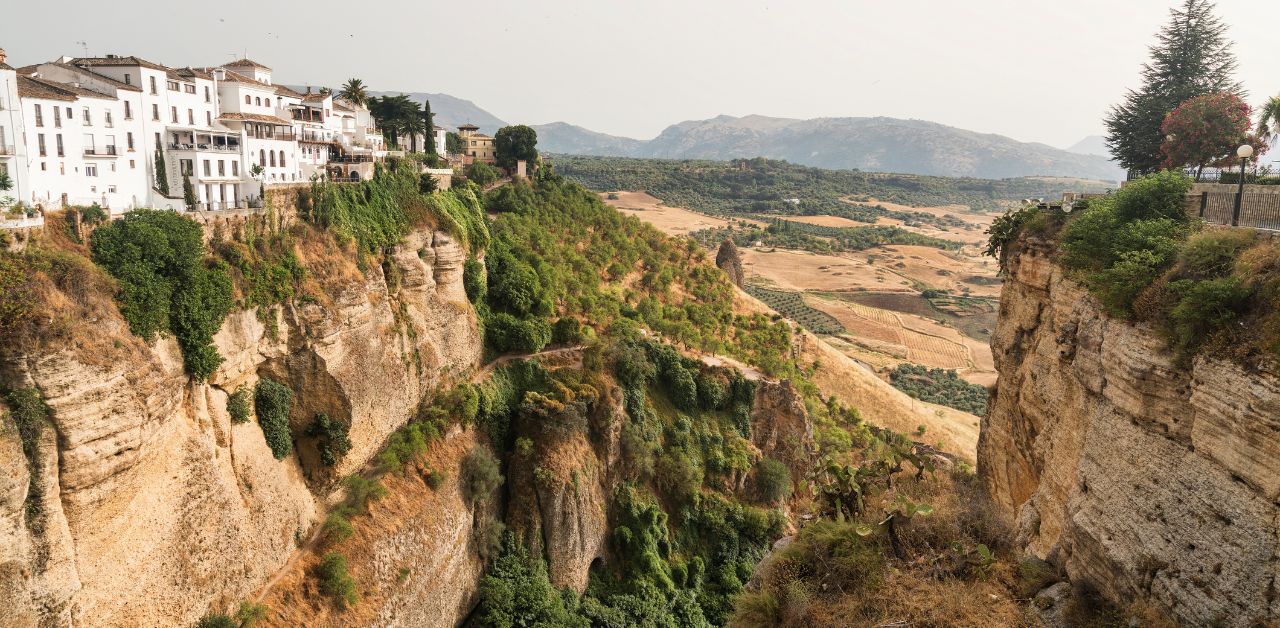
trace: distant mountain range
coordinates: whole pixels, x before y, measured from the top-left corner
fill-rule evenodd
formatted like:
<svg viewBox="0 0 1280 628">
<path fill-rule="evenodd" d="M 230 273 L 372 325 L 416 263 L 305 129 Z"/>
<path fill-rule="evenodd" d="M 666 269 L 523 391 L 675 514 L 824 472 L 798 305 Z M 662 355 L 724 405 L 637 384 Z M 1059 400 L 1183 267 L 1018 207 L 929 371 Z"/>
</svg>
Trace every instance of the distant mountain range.
<svg viewBox="0 0 1280 628">
<path fill-rule="evenodd" d="M 1107 147 L 1105 137 L 1100 135 L 1092 135 L 1086 137 L 1065 150 L 1069 152 L 1090 155 L 1095 155 L 1110 158 L 1110 151 Z"/>
<path fill-rule="evenodd" d="M 1089 137 L 1066 151 L 1039 143 L 1024 143 L 1004 136 L 978 133 L 927 121 L 883 117 L 795 119 L 751 115 L 743 117 L 721 116 L 707 120 L 686 121 L 668 127 L 654 139 L 642 140 L 605 134 L 564 122 L 532 125 L 538 133 L 540 151 L 552 153 L 649 158 L 726 160 L 737 158 L 766 157 L 814 167 L 950 176 L 968 176 L 993 179 L 1041 175 L 1064 176 L 1119 181 L 1124 172 L 1106 157 L 1105 147 L 1099 148 L 1101 137 Z M 440 93 L 370 91 L 371 96 L 405 94 L 418 101 L 430 100 L 437 124 L 451 130 L 470 122 L 489 135 L 508 123 L 467 100 Z"/>
<path fill-rule="evenodd" d="M 536 126 L 541 151 L 631 157 L 721 160 L 762 156 L 815 167 L 952 176 L 967 176 L 996 179 L 1022 176 L 1053 175 L 1117 181 L 1123 172 L 1105 157 L 1069 152 L 1043 144 L 1021 142 L 999 135 L 978 133 L 926 121 L 889 118 L 825 118 L 802 120 L 751 115 L 743 117 L 721 116 L 708 120 L 688 121 L 672 125 L 652 140 L 644 141 L 598 133 L 562 122 Z"/>
</svg>

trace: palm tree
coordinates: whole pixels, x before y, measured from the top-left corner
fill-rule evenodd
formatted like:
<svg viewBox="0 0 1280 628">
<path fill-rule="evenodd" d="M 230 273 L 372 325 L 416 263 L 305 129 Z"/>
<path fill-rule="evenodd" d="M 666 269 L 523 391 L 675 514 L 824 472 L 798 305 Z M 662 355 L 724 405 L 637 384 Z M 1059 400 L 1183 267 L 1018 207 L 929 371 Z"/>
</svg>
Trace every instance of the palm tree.
<svg viewBox="0 0 1280 628">
<path fill-rule="evenodd" d="M 342 87 L 338 96 L 358 106 L 363 106 L 367 104 L 369 97 L 362 80 L 357 78 L 350 78 Z"/>
<path fill-rule="evenodd" d="M 1280 141 L 1280 96 L 1273 96 L 1260 109 L 1259 114 L 1258 133 L 1261 137 L 1270 141 L 1273 145 Z"/>
</svg>

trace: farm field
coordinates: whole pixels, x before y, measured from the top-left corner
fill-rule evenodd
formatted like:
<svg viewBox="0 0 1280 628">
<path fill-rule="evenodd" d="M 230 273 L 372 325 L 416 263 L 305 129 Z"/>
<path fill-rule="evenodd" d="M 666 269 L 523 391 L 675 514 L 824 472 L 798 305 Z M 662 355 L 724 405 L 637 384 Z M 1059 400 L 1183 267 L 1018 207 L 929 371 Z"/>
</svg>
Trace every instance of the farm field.
<svg viewBox="0 0 1280 628">
<path fill-rule="evenodd" d="M 670 235 L 687 235 L 693 231 L 709 228 L 722 228 L 731 223 L 729 219 L 709 216 L 679 207 L 666 206 L 658 199 L 644 192 L 620 192 L 600 194 L 602 200 L 626 214 L 638 217 Z M 754 223 L 758 222 L 747 219 L 734 219 L 735 222 Z M 616 200 L 608 198 L 609 194 L 616 196 Z"/>
</svg>

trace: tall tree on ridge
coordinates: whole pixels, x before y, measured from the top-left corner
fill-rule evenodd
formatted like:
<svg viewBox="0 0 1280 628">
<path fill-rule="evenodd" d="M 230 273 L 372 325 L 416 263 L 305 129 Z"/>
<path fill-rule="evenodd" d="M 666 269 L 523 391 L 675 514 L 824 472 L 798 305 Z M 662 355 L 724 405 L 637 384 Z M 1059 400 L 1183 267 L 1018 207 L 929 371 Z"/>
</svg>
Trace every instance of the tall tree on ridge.
<svg viewBox="0 0 1280 628">
<path fill-rule="evenodd" d="M 1164 140 L 1160 127 L 1166 115 L 1186 100 L 1214 92 L 1226 92 L 1245 97 L 1242 86 L 1234 80 L 1236 60 L 1231 50 L 1232 44 L 1226 37 L 1226 26 L 1213 14 L 1214 4 L 1209 0 L 1183 0 L 1181 7 L 1171 10 L 1171 19 L 1157 35 L 1157 43 L 1150 48 L 1151 60 L 1142 67 L 1142 86 L 1137 90 L 1129 90 L 1123 103 L 1114 106 L 1105 119 L 1107 130 L 1106 143 L 1114 158 L 1131 173 L 1144 174 L 1159 170 L 1162 162 L 1161 145 Z"/>
<path fill-rule="evenodd" d="M 1267 140 L 1273 145 L 1280 141 L 1280 96 L 1272 96 L 1259 110 L 1258 133 L 1262 138 Z"/>
<path fill-rule="evenodd" d="M 423 106 L 423 115 L 425 127 L 425 144 L 424 151 L 430 155 L 435 155 L 437 150 L 434 134 L 434 115 L 432 112 L 429 100 L 424 99 Z"/>
</svg>

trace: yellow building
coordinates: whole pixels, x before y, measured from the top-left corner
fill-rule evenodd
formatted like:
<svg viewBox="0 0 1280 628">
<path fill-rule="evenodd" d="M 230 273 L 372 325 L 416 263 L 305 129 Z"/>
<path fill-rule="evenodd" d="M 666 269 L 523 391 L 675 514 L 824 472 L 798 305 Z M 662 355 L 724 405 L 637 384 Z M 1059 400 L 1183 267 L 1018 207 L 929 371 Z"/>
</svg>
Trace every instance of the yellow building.
<svg viewBox="0 0 1280 628">
<path fill-rule="evenodd" d="M 463 153 L 466 163 L 482 162 L 492 165 L 496 163 L 494 138 L 479 132 L 479 127 L 471 124 L 466 124 L 458 127 L 459 135 L 463 144 Z"/>
</svg>

